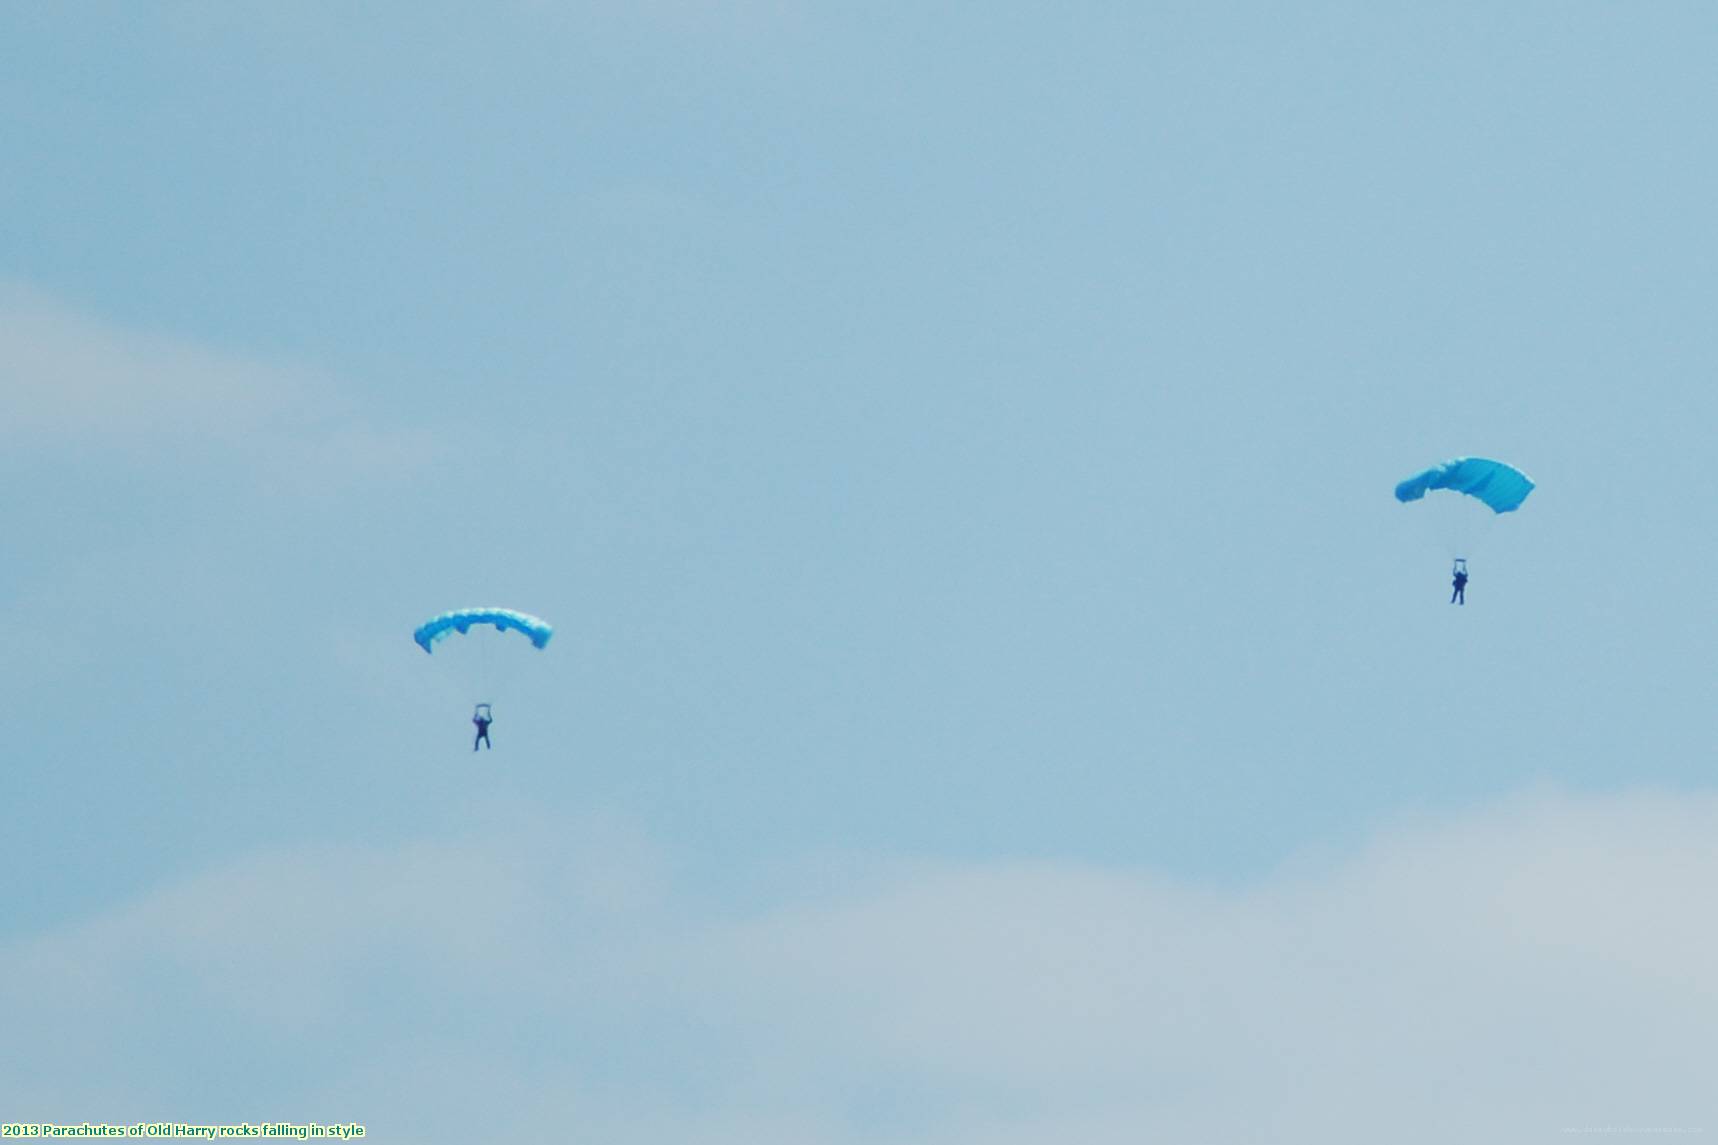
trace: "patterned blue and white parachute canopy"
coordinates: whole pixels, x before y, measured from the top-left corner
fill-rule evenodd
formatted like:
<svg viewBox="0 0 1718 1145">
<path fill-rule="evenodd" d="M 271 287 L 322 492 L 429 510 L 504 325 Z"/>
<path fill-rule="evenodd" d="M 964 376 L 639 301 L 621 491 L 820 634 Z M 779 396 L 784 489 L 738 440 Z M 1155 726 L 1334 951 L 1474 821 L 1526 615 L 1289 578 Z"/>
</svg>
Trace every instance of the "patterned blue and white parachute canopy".
<svg viewBox="0 0 1718 1145">
<path fill-rule="evenodd" d="M 446 612 L 428 620 L 414 631 L 413 638 L 426 653 L 433 653 L 434 645 L 451 633 L 465 634 L 475 626 L 491 625 L 500 632 L 517 631 L 524 635 L 536 649 L 543 649 L 553 635 L 553 626 L 540 618 L 513 610 L 498 608 L 472 608 Z"/>
<path fill-rule="evenodd" d="M 1447 490 L 1474 498 L 1498 514 L 1516 511 L 1535 487 L 1533 480 L 1516 468 L 1502 462 L 1481 458 L 1455 458 L 1401 481 L 1394 490 L 1397 500 L 1404 503 L 1421 499 L 1428 491 Z"/>
</svg>

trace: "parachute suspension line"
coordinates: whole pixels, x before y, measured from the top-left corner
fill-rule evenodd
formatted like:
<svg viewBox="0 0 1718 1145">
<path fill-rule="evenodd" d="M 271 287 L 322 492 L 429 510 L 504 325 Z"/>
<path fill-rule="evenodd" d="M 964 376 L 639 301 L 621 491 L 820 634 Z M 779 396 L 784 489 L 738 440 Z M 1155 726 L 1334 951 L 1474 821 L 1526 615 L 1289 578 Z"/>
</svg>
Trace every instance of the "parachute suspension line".
<svg viewBox="0 0 1718 1145">
<path fill-rule="evenodd" d="M 1414 507 L 1414 514 L 1432 540 L 1441 547 L 1450 559 L 1465 558 L 1484 548 L 1496 526 L 1498 514 L 1473 498 L 1447 492 L 1435 492 Z"/>
<path fill-rule="evenodd" d="M 487 631 L 479 633 L 479 686 L 485 696 L 489 695 L 493 691 L 490 667 L 490 647 L 491 641 Z"/>
</svg>

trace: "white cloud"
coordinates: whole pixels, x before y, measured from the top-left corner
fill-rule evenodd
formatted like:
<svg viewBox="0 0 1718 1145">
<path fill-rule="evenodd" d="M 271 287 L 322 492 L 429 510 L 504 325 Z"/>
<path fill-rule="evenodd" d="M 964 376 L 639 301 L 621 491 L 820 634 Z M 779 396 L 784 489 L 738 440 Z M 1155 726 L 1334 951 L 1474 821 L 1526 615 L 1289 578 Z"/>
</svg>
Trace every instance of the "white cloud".
<svg viewBox="0 0 1718 1145">
<path fill-rule="evenodd" d="M 1323 875 L 1285 878 L 1231 894 L 1169 884 L 1145 874 L 1053 865 L 970 867 L 931 871 L 878 897 L 747 923 L 734 930 L 736 991 L 767 982 L 811 1021 L 776 1027 L 790 1052 L 847 1045 L 973 1107 L 999 1100 L 1017 1112 L 935 1140 L 998 1140 L 1028 1124 L 1020 1139 L 1405 1140 L 1546 1134 L 1565 1124 L 1702 1122 L 1709 1103 L 1695 1063 L 1711 1059 L 1718 1007 L 1717 926 L 1699 907 L 1718 870 L 1714 801 L 1639 796 L 1587 802 L 1540 796 L 1479 816 L 1382 835 L 1367 853 Z"/>
<path fill-rule="evenodd" d="M 353 1116 L 412 1125 L 416 1141 L 479 1139 L 470 1123 L 437 1134 L 412 1108 L 414 1084 L 433 1085 L 438 1103 L 503 1110 L 496 1130 L 539 1136 L 575 1121 L 610 1141 L 991 1142 L 1567 1140 L 1566 1128 L 1612 1126 L 1718 1130 L 1706 1069 L 1718 1046 L 1718 925 L 1703 906 L 1718 877 L 1718 799 L 1650 794 L 1581 799 L 1541 792 L 1476 815 L 1395 828 L 1343 864 L 1235 888 L 1194 887 L 1145 872 L 1067 863 L 917 864 L 886 883 L 740 919 L 663 891 L 661 857 L 629 831 L 509 815 L 468 839 L 391 848 L 351 846 L 262 855 L 152 894 L 86 923 L 0 948 L 0 978 L 15 1037 L 51 1040 L 54 1029 L 96 1030 L 114 1061 L 141 1050 L 159 1024 L 248 1022 L 258 1039 L 339 1037 L 366 1064 L 300 1079 Z M 166 969 L 190 984 L 167 1004 L 140 993 Z M 103 1083 L 67 1072 L 50 1088 L 98 1101 Z M 15 1106 L 24 1073 L 0 1074 L 0 1099 Z M 399 1045 L 441 1046 L 399 1063 Z"/>
<path fill-rule="evenodd" d="M 14 283 L 0 285 L 0 431 L 17 438 L 97 437 L 117 441 L 158 441 L 205 437 L 240 439 L 290 411 L 320 381 L 307 374 L 270 367 L 160 334 L 126 329 L 94 319 L 27 287 Z"/>
<path fill-rule="evenodd" d="M 24 284 L 0 281 L 0 441 L 15 450 L 51 451 L 85 444 L 136 462 L 172 463 L 209 455 L 256 473 L 282 487 L 312 490 L 409 474 L 431 458 L 436 444 L 423 429 L 384 427 L 367 418 L 334 379 L 316 371 L 266 362 L 163 333 L 127 327 L 85 313 Z"/>
</svg>

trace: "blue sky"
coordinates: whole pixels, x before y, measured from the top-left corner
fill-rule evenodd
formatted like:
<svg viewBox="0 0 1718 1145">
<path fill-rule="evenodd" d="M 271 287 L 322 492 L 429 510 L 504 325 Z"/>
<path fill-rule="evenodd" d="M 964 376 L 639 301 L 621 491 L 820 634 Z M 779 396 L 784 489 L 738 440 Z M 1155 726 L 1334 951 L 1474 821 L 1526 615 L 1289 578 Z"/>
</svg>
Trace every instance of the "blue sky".
<svg viewBox="0 0 1718 1145">
<path fill-rule="evenodd" d="M 0 834 L 0 997 L 32 1055 L 0 1072 L 0 1117 L 360 1120 L 381 1140 L 478 1141 L 584 1126 L 593 1140 L 896 1143 L 1199 1140 L 1562 1139 L 1570 1126 L 1713 1127 L 1711 1097 L 1676 1061 L 1711 1060 L 1713 928 L 1697 917 L 1710 881 L 1714 503 L 1703 474 L 1718 406 L 1712 387 L 1714 15 L 1701 4 L 842 6 L 666 0 L 646 5 L 81 5 L 0 12 L 0 501 L 7 832 Z M 1445 456 L 1507 457 L 1541 486 L 1475 553 L 1468 607 L 1448 607 L 1446 553 L 1393 483 Z M 555 643 L 505 664 L 492 754 L 470 754 L 468 679 L 410 643 L 423 617 L 472 603 L 526 608 L 558 624 Z"/>
</svg>

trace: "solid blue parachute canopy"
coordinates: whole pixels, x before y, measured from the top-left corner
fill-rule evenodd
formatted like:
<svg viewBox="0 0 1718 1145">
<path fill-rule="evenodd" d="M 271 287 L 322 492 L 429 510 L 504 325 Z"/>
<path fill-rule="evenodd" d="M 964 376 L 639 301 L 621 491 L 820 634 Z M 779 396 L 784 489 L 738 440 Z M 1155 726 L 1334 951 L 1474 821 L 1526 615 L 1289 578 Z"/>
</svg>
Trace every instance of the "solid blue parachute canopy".
<svg viewBox="0 0 1718 1145">
<path fill-rule="evenodd" d="M 1527 475 L 1507 464 L 1483 458 L 1458 458 L 1443 463 L 1402 481 L 1394 489 L 1397 500 L 1404 503 L 1420 499 L 1431 490 L 1448 490 L 1474 497 L 1499 514 L 1517 510 L 1536 485 Z"/>
<path fill-rule="evenodd" d="M 413 638 L 427 653 L 433 652 L 433 645 L 452 632 L 464 634 L 474 626 L 491 625 L 502 632 L 513 630 L 523 633 L 537 649 L 542 649 L 553 635 L 553 627 L 540 618 L 513 610 L 494 608 L 475 608 L 447 612 L 435 617 L 421 625 L 414 631 Z"/>
</svg>

